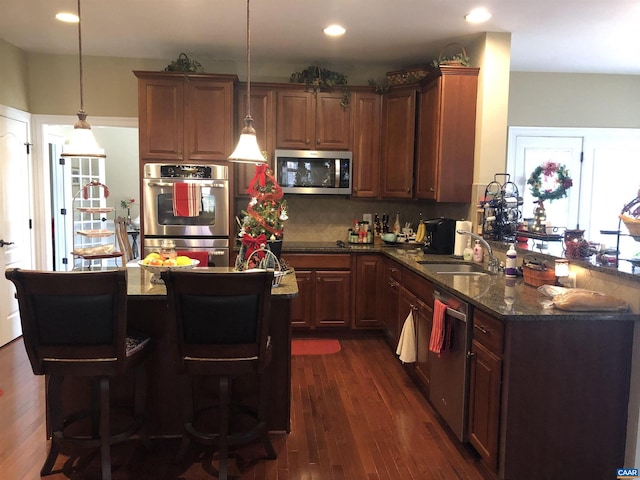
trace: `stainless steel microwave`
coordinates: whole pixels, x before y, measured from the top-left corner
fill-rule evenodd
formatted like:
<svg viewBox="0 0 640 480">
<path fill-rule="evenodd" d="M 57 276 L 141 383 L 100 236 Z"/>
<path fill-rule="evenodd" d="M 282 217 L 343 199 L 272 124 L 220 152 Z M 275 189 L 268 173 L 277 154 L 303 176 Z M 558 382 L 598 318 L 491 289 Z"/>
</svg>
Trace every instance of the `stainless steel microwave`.
<svg viewBox="0 0 640 480">
<path fill-rule="evenodd" d="M 331 194 L 350 195 L 352 190 L 352 153 L 347 151 L 280 150 L 275 151 L 275 164 L 274 169 L 277 182 L 282 188 L 284 193 L 305 194 Z"/>
</svg>

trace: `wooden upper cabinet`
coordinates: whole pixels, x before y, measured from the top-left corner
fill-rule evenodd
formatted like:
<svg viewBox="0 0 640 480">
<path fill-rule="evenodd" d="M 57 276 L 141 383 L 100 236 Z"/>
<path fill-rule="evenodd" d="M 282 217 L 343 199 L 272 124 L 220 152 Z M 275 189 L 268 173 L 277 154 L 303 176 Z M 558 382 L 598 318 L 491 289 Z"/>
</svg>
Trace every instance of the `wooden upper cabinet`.
<svg viewBox="0 0 640 480">
<path fill-rule="evenodd" d="M 225 161 L 233 149 L 234 117 L 234 88 L 237 78 L 231 75 L 186 74 L 173 72 L 147 72 L 135 71 L 138 83 L 139 147 L 141 161 Z"/>
<path fill-rule="evenodd" d="M 282 89 L 278 92 L 277 107 L 276 148 L 295 149 L 350 150 L 350 109 L 342 107 L 341 102 L 343 98 L 342 94 L 326 93 L 322 92 L 316 93 L 306 91 L 302 89 Z"/>
<path fill-rule="evenodd" d="M 386 94 L 383 100 L 381 166 L 380 178 L 381 194 L 383 198 L 412 198 L 415 131 L 417 90 L 415 86 L 397 88 Z"/>
<path fill-rule="evenodd" d="M 352 147 L 353 151 L 352 180 L 352 197 L 367 198 L 375 198 L 379 196 L 380 146 L 381 114 L 382 96 L 374 92 L 354 92 L 351 97 Z"/>
<path fill-rule="evenodd" d="M 275 106 L 276 90 L 268 86 L 255 85 L 251 84 L 251 115 L 254 120 L 253 126 L 256 131 L 256 135 L 259 147 L 263 152 L 267 152 L 269 166 L 273 168 L 275 144 Z M 235 166 L 236 195 L 242 195 L 246 193 L 250 181 L 255 173 L 254 165 L 238 163 Z M 246 102 L 246 84 L 242 84 L 238 90 L 236 135 L 238 138 L 244 125 L 244 119 L 247 113 Z"/>
<path fill-rule="evenodd" d="M 474 160 L 478 68 L 462 67 L 442 67 L 437 69 L 423 82 L 419 95 L 416 162 L 416 175 L 415 198 L 430 199 L 442 202 L 454 202 L 467 203 L 471 202 Z"/>
</svg>

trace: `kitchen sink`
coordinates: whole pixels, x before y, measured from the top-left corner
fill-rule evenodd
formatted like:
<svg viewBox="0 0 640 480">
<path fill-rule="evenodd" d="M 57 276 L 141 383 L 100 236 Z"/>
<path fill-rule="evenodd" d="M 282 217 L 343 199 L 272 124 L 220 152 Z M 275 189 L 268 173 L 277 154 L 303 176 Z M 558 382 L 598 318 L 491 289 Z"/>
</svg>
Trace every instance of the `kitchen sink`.
<svg viewBox="0 0 640 480">
<path fill-rule="evenodd" d="M 430 271 L 438 274 L 455 275 L 488 275 L 488 273 L 482 266 L 469 263 L 434 263 L 427 261 L 418 261 L 423 267 Z"/>
</svg>

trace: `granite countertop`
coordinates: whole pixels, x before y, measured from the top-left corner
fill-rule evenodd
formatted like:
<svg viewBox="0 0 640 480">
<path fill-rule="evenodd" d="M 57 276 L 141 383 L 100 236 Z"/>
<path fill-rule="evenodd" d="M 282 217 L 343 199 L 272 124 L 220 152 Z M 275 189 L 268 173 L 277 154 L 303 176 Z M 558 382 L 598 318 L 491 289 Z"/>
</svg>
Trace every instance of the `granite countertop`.
<svg viewBox="0 0 640 480">
<path fill-rule="evenodd" d="M 142 268 L 135 262 L 131 262 L 126 266 L 127 274 L 127 292 L 129 296 L 166 296 L 166 288 L 164 284 L 155 284 L 151 283 L 152 274 Z M 294 298 L 298 293 L 298 288 L 294 270 L 292 270 L 282 278 L 280 285 L 272 288 L 272 296 L 282 299 Z M 212 273 L 225 273 L 235 271 L 230 267 L 205 267 L 198 270 L 206 270 Z"/>
<path fill-rule="evenodd" d="M 550 299 L 541 294 L 536 288 L 525 284 L 522 277 L 507 280 L 503 273 L 479 276 L 473 275 L 443 275 L 431 272 L 416 260 L 434 263 L 444 263 L 460 261 L 449 256 L 424 254 L 414 245 L 389 246 L 385 244 L 372 244 L 368 245 L 346 244 L 342 247 L 332 243 L 294 242 L 286 242 L 283 246 L 283 258 L 288 253 L 329 253 L 333 254 L 368 253 L 381 253 L 397 261 L 407 268 L 430 281 L 438 288 L 454 294 L 474 306 L 497 318 L 510 321 L 613 320 L 623 320 L 636 321 L 640 320 L 640 314 L 612 312 L 571 312 L 555 309 L 550 304 Z M 505 301 L 506 292 L 515 299 L 510 306 Z"/>
</svg>

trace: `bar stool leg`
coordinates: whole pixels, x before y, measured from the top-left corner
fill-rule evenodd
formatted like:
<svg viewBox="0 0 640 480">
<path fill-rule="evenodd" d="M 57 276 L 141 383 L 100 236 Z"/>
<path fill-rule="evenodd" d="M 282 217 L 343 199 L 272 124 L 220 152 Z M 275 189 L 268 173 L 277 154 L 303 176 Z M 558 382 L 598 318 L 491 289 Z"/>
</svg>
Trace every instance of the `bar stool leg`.
<svg viewBox="0 0 640 480">
<path fill-rule="evenodd" d="M 220 423 L 219 452 L 219 480 L 227 480 L 228 476 L 228 459 L 229 447 L 228 443 L 229 427 L 229 378 L 226 376 L 221 376 L 219 381 Z"/>
<path fill-rule="evenodd" d="M 62 385 L 64 377 L 60 376 L 51 376 L 46 379 L 47 399 L 47 407 L 50 420 L 51 437 L 49 452 L 40 472 L 41 477 L 51 474 L 59 453 L 59 448 L 55 434 L 62 431 L 64 422 L 62 407 Z"/>
<path fill-rule="evenodd" d="M 100 442 L 101 458 L 102 480 L 111 480 L 111 463 L 110 440 L 110 406 L 109 383 L 109 379 L 106 377 L 100 377 L 99 381 L 100 399 Z"/>
</svg>

